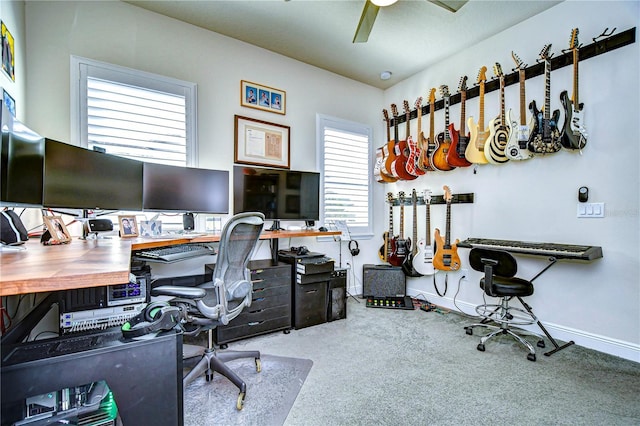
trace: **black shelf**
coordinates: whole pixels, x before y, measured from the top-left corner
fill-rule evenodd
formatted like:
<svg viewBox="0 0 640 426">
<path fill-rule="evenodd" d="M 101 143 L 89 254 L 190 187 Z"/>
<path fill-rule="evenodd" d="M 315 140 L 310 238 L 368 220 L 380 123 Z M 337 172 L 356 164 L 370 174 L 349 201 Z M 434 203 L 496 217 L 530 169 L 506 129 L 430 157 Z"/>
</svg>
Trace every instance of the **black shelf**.
<svg viewBox="0 0 640 426">
<path fill-rule="evenodd" d="M 451 199 L 451 204 L 474 203 L 474 193 L 463 193 L 461 194 L 452 194 Z M 399 198 L 391 198 L 391 202 L 393 206 L 400 206 L 401 204 L 405 206 L 409 206 L 413 205 L 411 196 L 409 196 L 404 198 L 403 203 L 400 203 Z M 431 197 L 430 205 L 446 204 L 446 202 L 443 195 L 435 195 Z M 426 205 L 426 203 L 423 196 L 418 196 L 417 198 L 416 205 Z"/>
</svg>

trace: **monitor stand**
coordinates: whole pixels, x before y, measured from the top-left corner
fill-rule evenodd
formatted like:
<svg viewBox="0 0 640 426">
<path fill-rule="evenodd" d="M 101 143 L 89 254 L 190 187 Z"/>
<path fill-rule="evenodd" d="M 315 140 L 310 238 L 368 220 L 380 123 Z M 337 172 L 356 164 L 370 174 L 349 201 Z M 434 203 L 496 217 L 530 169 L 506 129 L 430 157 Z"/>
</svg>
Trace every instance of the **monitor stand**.
<svg viewBox="0 0 640 426">
<path fill-rule="evenodd" d="M 280 225 L 280 221 L 278 220 L 273 220 L 271 228 L 267 229 L 267 231 L 281 231 L 285 229 L 283 228 L 281 228 Z"/>
</svg>

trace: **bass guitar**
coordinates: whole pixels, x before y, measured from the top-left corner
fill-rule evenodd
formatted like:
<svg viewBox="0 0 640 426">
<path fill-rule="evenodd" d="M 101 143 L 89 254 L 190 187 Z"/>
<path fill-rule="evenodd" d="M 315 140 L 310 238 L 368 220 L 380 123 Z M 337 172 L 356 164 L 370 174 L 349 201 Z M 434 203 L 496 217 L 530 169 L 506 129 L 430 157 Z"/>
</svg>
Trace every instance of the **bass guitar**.
<svg viewBox="0 0 640 426">
<path fill-rule="evenodd" d="M 500 64 L 496 62 L 494 66 L 494 73 L 499 78 L 500 86 L 500 115 L 489 122 L 489 137 L 485 146 L 484 152 L 488 162 L 492 164 L 499 164 L 506 163 L 510 159 L 506 156 L 505 149 L 512 130 L 511 125 L 511 108 L 505 115 L 505 102 L 504 98 L 505 78 Z"/>
<path fill-rule="evenodd" d="M 408 161 L 407 159 L 406 168 L 407 172 L 417 177 L 425 174 L 425 171 L 418 167 L 419 158 L 422 150 L 419 144 L 419 135 L 414 142 L 414 140 L 410 135 L 410 108 L 408 102 L 404 100 L 404 105 L 407 127 L 406 132 L 407 136 L 406 137 L 409 148 Z M 418 135 L 420 132 L 420 126 L 418 123 Z"/>
<path fill-rule="evenodd" d="M 484 128 L 484 102 L 486 75 L 487 66 L 483 66 L 479 72 L 477 81 L 479 85 L 479 120 L 477 126 L 474 122 L 473 117 L 469 117 L 468 124 L 470 131 L 470 141 L 465 151 L 465 158 L 470 162 L 476 164 L 487 164 L 488 162 L 484 154 L 484 145 L 490 133 Z"/>
<path fill-rule="evenodd" d="M 559 110 L 555 110 L 551 116 L 550 94 L 551 58 L 549 52 L 552 44 L 548 44 L 541 50 L 540 57 L 545 66 L 545 102 L 543 111 L 538 111 L 535 100 L 531 102 L 529 108 L 532 112 L 534 117 L 534 125 L 531 132 L 529 141 L 527 146 L 530 151 L 539 154 L 545 154 L 554 153 L 560 151 L 562 147 L 560 140 L 560 133 L 557 125 L 560 113 Z"/>
<path fill-rule="evenodd" d="M 584 104 L 579 102 L 578 93 L 578 65 L 579 61 L 578 28 L 572 30 L 570 42 L 570 48 L 573 54 L 573 63 L 574 67 L 573 80 L 573 93 L 571 99 L 568 98 L 567 91 L 562 91 L 560 97 L 565 113 L 565 119 L 561 135 L 561 143 L 564 148 L 573 150 L 582 149 L 586 146 L 587 140 L 587 132 L 583 122 L 583 110 Z"/>
<path fill-rule="evenodd" d="M 415 269 L 414 264 L 415 262 L 419 262 L 419 258 L 416 258 L 418 251 L 417 245 L 414 245 L 413 248 L 406 258 L 402 265 L 402 269 L 406 276 L 414 277 L 418 277 L 423 276 Z M 413 242 L 417 241 L 417 194 L 415 189 L 413 189 L 412 192 L 413 221 Z"/>
<path fill-rule="evenodd" d="M 451 244 L 450 234 L 451 210 L 451 200 L 452 196 L 448 186 L 444 186 L 444 198 L 446 202 L 446 233 L 445 238 L 441 237 L 439 229 L 436 227 L 435 234 L 435 245 L 436 247 L 433 262 L 435 269 L 446 271 L 455 271 L 459 269 L 461 265 L 461 261 L 457 252 L 457 245 L 460 240 L 456 240 L 454 244 Z"/>
<path fill-rule="evenodd" d="M 405 193 L 400 190 L 398 197 L 400 208 L 400 233 L 398 238 L 393 238 L 391 242 L 391 252 L 388 256 L 388 262 L 394 266 L 401 266 L 410 252 L 411 244 L 411 239 L 404 239 L 404 213 Z"/>
<path fill-rule="evenodd" d="M 423 196 L 426 207 L 426 225 L 425 238 L 420 240 L 417 245 L 418 247 L 418 254 L 414 256 L 413 265 L 417 272 L 423 275 L 432 275 L 435 273 L 435 269 L 433 265 L 433 257 L 434 253 L 431 241 L 430 231 L 431 227 L 430 218 L 431 190 L 425 189 L 423 192 Z"/>
<path fill-rule="evenodd" d="M 465 157 L 466 148 L 469 142 L 469 135 L 465 132 L 466 120 L 466 110 L 465 103 L 466 105 L 467 76 L 463 76 L 460 81 L 458 90 L 461 98 L 461 112 L 460 129 L 459 131 L 455 130 L 455 126 L 452 122 L 449 126 L 449 130 L 452 142 L 447 155 L 447 163 L 455 167 L 467 167 L 472 164 Z"/>
<path fill-rule="evenodd" d="M 512 57 L 516 65 L 516 69 L 519 74 L 520 100 L 520 123 L 512 121 L 512 127 L 505 151 L 508 158 L 512 160 L 525 160 L 533 158 L 534 154 L 528 150 L 527 146 L 530 134 L 530 130 L 533 126 L 532 116 L 528 125 L 527 121 L 525 103 L 526 99 L 525 94 L 525 84 L 526 78 L 525 74 L 526 66 L 516 54 L 512 51 Z"/>
<path fill-rule="evenodd" d="M 374 168 L 374 175 L 377 181 L 382 183 L 393 182 L 398 180 L 392 176 L 386 174 L 386 171 L 384 165 L 389 152 L 388 147 L 388 143 L 385 143 L 382 147 L 378 148 L 376 152 L 376 162 Z M 383 109 L 383 114 L 386 126 L 387 141 L 391 140 L 390 139 L 390 122 L 388 112 L 386 109 Z"/>
<path fill-rule="evenodd" d="M 447 85 L 443 85 L 439 87 L 444 100 L 445 120 L 445 124 L 444 131 L 438 134 L 438 147 L 432 155 L 432 162 L 435 169 L 442 171 L 448 171 L 454 169 L 447 161 L 447 157 L 452 141 L 449 132 L 449 107 L 450 93 Z"/>
<path fill-rule="evenodd" d="M 394 221 L 393 216 L 393 208 L 394 204 L 393 199 L 393 195 L 390 191 L 387 194 L 387 199 L 389 206 L 389 226 L 388 230 L 383 235 L 383 244 L 379 250 L 379 258 L 384 262 L 388 262 L 388 256 L 391 251 L 391 243 L 393 238 L 393 225 Z"/>
<path fill-rule="evenodd" d="M 399 140 L 398 135 L 398 113 L 396 105 L 392 104 L 392 111 L 394 118 L 394 133 L 396 142 L 395 147 L 395 153 L 396 157 L 391 166 L 393 176 L 403 180 L 411 180 L 416 179 L 416 176 L 412 175 L 407 171 L 406 166 L 408 159 L 409 147 L 406 139 L 404 140 Z"/>
<path fill-rule="evenodd" d="M 384 171 L 387 176 L 391 176 L 397 180 L 399 178 L 393 172 L 392 165 L 396 158 L 396 154 L 397 134 L 397 124 L 394 120 L 395 130 L 395 139 L 389 139 L 386 145 Z M 391 104 L 391 112 L 396 111 L 396 117 L 397 115 L 397 108 L 395 104 Z"/>
</svg>

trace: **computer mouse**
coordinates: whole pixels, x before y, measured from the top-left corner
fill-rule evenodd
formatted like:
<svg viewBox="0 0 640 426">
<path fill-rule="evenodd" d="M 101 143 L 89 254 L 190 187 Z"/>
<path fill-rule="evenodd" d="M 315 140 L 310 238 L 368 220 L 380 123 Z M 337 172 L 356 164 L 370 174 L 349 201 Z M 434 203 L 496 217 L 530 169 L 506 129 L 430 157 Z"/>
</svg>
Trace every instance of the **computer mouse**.
<svg viewBox="0 0 640 426">
<path fill-rule="evenodd" d="M 327 232 L 328 231 L 327 228 L 322 226 L 322 227 L 319 228 L 319 231 L 323 232 Z"/>
</svg>

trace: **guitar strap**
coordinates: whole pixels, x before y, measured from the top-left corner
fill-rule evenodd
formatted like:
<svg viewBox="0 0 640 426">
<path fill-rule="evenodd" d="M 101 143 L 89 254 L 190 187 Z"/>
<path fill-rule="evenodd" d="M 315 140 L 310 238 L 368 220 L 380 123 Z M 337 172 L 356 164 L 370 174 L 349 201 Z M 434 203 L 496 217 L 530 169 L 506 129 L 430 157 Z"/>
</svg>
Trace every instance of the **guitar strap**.
<svg viewBox="0 0 640 426">
<path fill-rule="evenodd" d="M 444 291 L 442 294 L 440 291 L 437 284 L 436 277 L 437 273 L 433 275 L 433 279 L 434 287 L 436 292 L 440 297 L 444 297 L 445 293 L 446 294 L 448 287 L 448 275 L 446 272 L 445 275 Z"/>
</svg>

